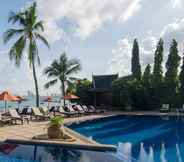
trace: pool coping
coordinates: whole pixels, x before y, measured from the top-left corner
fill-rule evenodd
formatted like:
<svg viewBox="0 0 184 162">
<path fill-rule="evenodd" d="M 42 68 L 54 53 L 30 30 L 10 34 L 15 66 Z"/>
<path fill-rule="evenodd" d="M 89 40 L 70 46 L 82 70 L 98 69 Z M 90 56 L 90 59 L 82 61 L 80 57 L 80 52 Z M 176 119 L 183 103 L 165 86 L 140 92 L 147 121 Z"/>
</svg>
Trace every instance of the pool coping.
<svg viewBox="0 0 184 162">
<path fill-rule="evenodd" d="M 113 145 L 111 145 L 101 144 L 80 134 L 73 130 L 67 127 L 65 127 L 64 131 L 75 139 L 79 141 L 83 141 L 83 143 L 78 142 L 78 143 L 69 142 L 63 141 L 43 140 L 33 139 L 7 139 L 3 142 L 12 143 L 14 143 L 30 145 L 50 146 L 59 146 L 67 148 L 79 149 L 84 150 L 101 151 L 108 151 L 115 152 L 117 151 L 117 147 Z"/>
</svg>

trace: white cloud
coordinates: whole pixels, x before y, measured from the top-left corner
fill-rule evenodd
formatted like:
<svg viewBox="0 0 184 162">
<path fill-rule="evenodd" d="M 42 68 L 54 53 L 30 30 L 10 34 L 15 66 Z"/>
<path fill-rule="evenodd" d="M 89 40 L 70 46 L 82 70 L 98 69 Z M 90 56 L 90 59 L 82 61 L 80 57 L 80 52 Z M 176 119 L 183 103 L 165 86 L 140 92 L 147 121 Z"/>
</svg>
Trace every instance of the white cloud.
<svg viewBox="0 0 184 162">
<path fill-rule="evenodd" d="M 182 8 L 184 4 L 183 0 L 171 0 L 171 1 L 173 8 Z"/>
<path fill-rule="evenodd" d="M 156 49 L 156 44 L 160 36 L 164 41 L 164 57 L 163 66 L 165 71 L 165 64 L 167 57 L 170 45 L 173 38 L 178 42 L 179 55 L 182 55 L 184 48 L 183 50 L 184 38 L 184 18 L 178 20 L 163 27 L 163 29 L 159 35 L 159 37 L 156 37 L 149 33 L 144 37 L 146 38 L 141 41 L 142 40 L 139 40 L 140 50 L 140 58 L 141 64 L 143 68 L 142 67 L 142 71 L 144 68 L 148 63 L 153 64 L 154 55 L 155 47 Z M 118 41 L 118 42 L 116 46 L 112 51 L 112 59 L 110 59 L 109 64 L 109 68 L 111 72 L 115 73 L 119 72 L 121 75 L 125 75 L 130 74 L 131 66 L 130 68 L 131 62 L 131 54 L 132 46 L 133 42 L 132 42 L 126 38 L 123 39 Z"/>
<path fill-rule="evenodd" d="M 132 46 L 133 42 L 127 39 L 128 38 L 124 38 L 120 40 L 119 40 L 116 46 L 112 51 L 112 58 L 109 62 L 109 67 L 108 71 L 110 70 L 111 73 L 116 73 L 118 72 L 121 76 L 123 75 L 127 75 L 131 73 L 131 64 Z M 155 37 L 150 34 L 148 34 L 143 41 L 139 41 L 140 53 L 140 62 L 143 70 L 148 63 L 151 64 L 153 63 L 153 55 L 157 40 Z"/>
<path fill-rule="evenodd" d="M 49 20 L 45 22 L 45 29 L 44 33 L 46 38 L 50 38 L 47 40 L 49 40 L 49 44 L 50 43 L 60 40 L 60 38 L 64 38 L 65 37 L 65 33 L 62 28 L 58 28 L 57 24 L 55 24 L 57 23 L 51 20 Z"/>
<path fill-rule="evenodd" d="M 75 32 L 74 34 L 79 36 L 84 39 L 89 36 L 94 32 L 102 28 L 104 25 L 106 23 L 114 21 L 117 22 L 123 22 L 129 19 L 140 7 L 140 2 L 143 0 L 112 0 L 114 1 L 106 0 L 87 0 L 89 1 L 83 0 L 47 0 L 37 0 L 38 4 L 39 11 L 43 18 L 47 23 L 48 27 L 47 32 L 48 35 L 52 37 L 53 40 L 57 40 L 62 37 L 64 32 L 62 31 L 64 30 L 59 24 L 58 26 L 58 22 L 62 22 L 63 19 L 67 19 L 71 21 L 75 24 Z"/>
<path fill-rule="evenodd" d="M 132 46 L 130 42 L 127 38 L 123 38 L 125 39 L 122 39 L 118 41 L 116 46 L 112 51 L 112 58 L 109 62 L 109 67 L 108 72 L 110 71 L 112 73 L 117 73 L 117 72 L 121 75 L 126 75 L 130 73 L 130 68 L 131 68 L 130 64 L 131 60 L 131 50 Z"/>
<path fill-rule="evenodd" d="M 180 19 L 176 21 L 165 26 L 162 31 L 160 35 L 164 40 L 166 45 L 167 45 L 167 49 L 168 47 L 168 46 L 173 38 L 177 40 L 179 42 L 179 46 L 181 49 L 181 44 L 184 43 L 184 18 L 182 19 Z"/>
</svg>

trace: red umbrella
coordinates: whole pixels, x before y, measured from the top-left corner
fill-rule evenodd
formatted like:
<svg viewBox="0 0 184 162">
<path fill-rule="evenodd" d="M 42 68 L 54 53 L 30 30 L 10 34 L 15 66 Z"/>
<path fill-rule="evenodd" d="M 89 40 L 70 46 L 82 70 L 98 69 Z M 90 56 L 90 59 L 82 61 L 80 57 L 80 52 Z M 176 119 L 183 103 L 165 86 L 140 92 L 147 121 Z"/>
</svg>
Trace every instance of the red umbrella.
<svg viewBox="0 0 184 162">
<path fill-rule="evenodd" d="M 68 94 L 64 96 L 64 99 L 67 100 L 79 99 L 79 97 L 75 95 L 71 94 Z"/>
<path fill-rule="evenodd" d="M 5 112 L 6 110 L 7 101 L 19 101 L 19 99 L 15 96 L 11 95 L 8 91 L 5 91 L 1 93 L 0 96 L 0 100 L 4 101 L 5 103 Z"/>
<path fill-rule="evenodd" d="M 26 99 L 20 96 L 16 96 L 16 97 L 18 100 L 19 101 L 25 101 Z"/>
</svg>

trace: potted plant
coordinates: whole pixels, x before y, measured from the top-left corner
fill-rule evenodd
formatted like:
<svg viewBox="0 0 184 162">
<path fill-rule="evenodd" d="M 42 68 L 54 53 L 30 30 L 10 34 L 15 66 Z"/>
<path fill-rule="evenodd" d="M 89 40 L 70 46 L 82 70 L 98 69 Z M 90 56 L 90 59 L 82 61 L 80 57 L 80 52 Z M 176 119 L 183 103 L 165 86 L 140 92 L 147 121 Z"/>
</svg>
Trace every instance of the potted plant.
<svg viewBox="0 0 184 162">
<path fill-rule="evenodd" d="M 63 124 L 64 122 L 64 118 L 62 117 L 56 116 L 58 117 L 54 117 L 50 119 L 49 125 L 47 130 L 48 138 L 53 139 L 57 139 L 64 138 L 64 128 Z"/>
</svg>

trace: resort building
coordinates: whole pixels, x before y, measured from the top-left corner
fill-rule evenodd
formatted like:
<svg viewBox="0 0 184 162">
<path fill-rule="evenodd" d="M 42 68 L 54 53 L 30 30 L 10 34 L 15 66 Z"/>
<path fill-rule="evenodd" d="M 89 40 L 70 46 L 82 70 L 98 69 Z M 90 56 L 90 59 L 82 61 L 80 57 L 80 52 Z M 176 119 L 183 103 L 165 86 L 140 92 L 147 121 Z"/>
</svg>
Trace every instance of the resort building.
<svg viewBox="0 0 184 162">
<path fill-rule="evenodd" d="M 112 82 L 116 80 L 117 78 L 118 80 L 118 74 L 113 74 L 109 75 L 92 75 L 92 87 L 89 91 L 93 94 L 94 101 L 94 104 L 95 106 L 112 105 L 113 101 L 112 92 Z"/>
</svg>

